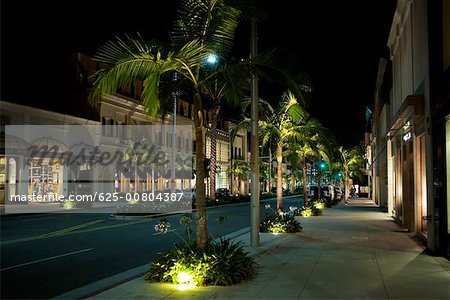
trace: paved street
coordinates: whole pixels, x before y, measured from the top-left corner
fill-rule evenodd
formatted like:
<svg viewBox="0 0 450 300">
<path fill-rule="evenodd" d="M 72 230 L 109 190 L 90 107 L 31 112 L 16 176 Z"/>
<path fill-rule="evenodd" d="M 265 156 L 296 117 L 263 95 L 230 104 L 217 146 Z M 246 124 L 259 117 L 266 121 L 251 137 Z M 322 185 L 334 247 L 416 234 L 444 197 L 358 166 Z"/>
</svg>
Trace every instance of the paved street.
<svg viewBox="0 0 450 300">
<path fill-rule="evenodd" d="M 104 214 L 44 214 L 10 217 L 1 217 L 1 298 L 49 298 L 113 275 L 150 262 L 160 252 L 165 250 L 180 240 L 175 234 L 155 235 L 153 229 L 154 219 L 115 220 Z M 250 223 L 250 214 L 249 203 L 209 209 L 209 233 L 214 238 L 248 227 Z M 298 197 L 284 200 L 285 211 L 291 206 L 299 206 L 302 200 Z M 178 232 L 182 232 L 178 215 L 166 217 Z M 224 224 L 220 224 L 217 220 L 222 214 L 228 218 Z M 265 207 L 261 204 L 261 218 L 265 213 Z M 268 202 L 274 207 L 275 199 Z"/>
<path fill-rule="evenodd" d="M 351 199 L 348 206 L 340 206 L 325 210 L 323 217 L 299 218 L 304 230 L 298 233 L 274 235 L 266 233 L 261 235 L 261 246 L 255 249 L 248 247 L 249 234 L 245 233 L 236 239 L 243 242 L 259 264 L 255 278 L 242 284 L 226 287 L 202 287 L 181 291 L 171 284 L 149 283 L 140 277 L 117 286 L 96 295 L 93 299 L 287 299 L 450 299 L 450 262 L 444 258 L 430 256 L 424 252 L 424 247 L 413 239 L 406 233 L 398 230 L 399 228 L 386 213 L 381 212 L 364 200 Z"/>
</svg>

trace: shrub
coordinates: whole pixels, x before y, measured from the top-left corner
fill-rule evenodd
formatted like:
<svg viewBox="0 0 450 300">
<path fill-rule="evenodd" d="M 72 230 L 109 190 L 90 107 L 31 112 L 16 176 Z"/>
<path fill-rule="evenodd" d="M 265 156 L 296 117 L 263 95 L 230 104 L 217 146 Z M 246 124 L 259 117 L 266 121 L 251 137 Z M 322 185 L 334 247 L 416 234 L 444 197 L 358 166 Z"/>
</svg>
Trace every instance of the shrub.
<svg viewBox="0 0 450 300">
<path fill-rule="evenodd" d="M 170 282 L 178 284 L 205 285 L 231 285 L 251 277 L 254 273 L 254 268 L 256 264 L 253 258 L 248 256 L 239 242 L 235 243 L 227 239 L 222 239 L 218 242 L 210 243 L 204 251 L 200 251 L 195 242 L 178 244 L 173 248 L 162 254 L 152 263 L 149 271 L 144 278 L 149 281 Z"/>
<path fill-rule="evenodd" d="M 272 210 L 272 214 L 266 214 L 265 218 L 260 224 L 260 232 L 281 233 L 288 233 L 299 232 L 302 228 L 299 222 L 295 219 L 295 215 L 291 213 L 287 213 L 279 214 Z M 270 204 L 266 204 L 266 209 L 270 208 Z"/>
<path fill-rule="evenodd" d="M 293 214 L 297 216 L 307 217 L 314 216 L 318 216 L 322 215 L 322 210 L 325 206 L 325 204 L 323 201 L 313 200 L 308 203 L 308 205 L 304 206 L 303 205 L 300 209 L 296 208 L 297 209 L 293 210 Z"/>
<path fill-rule="evenodd" d="M 304 207 L 304 208 L 300 210 L 300 215 L 303 217 L 309 217 L 313 215 L 313 213 L 311 207 Z"/>
</svg>

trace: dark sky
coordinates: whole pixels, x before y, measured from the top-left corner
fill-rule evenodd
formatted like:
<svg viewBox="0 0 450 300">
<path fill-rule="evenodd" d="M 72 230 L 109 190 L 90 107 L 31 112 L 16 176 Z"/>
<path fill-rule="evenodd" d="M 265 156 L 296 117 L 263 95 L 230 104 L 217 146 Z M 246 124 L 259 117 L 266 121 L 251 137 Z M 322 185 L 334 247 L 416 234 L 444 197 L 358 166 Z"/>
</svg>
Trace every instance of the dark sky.
<svg viewBox="0 0 450 300">
<path fill-rule="evenodd" d="M 266 18 L 258 26 L 259 44 L 260 51 L 275 47 L 287 48 L 295 54 L 311 77 L 314 90 L 309 111 L 334 132 L 339 142 L 345 145 L 359 144 L 365 124 L 363 111 L 364 105 L 372 103 L 379 56 L 387 56 L 386 43 L 397 0 L 274 0 L 260 1 L 256 1 L 266 12 Z M 32 82 L 39 82 L 40 69 L 45 68 L 41 58 L 73 51 L 80 51 L 92 54 L 102 43 L 117 34 L 141 32 L 146 39 L 168 34 L 175 17 L 176 0 L 137 0 L 117 1 L 95 0 L 39 1 L 1 0 L 1 52 L 2 100 L 14 101 L 16 87 L 36 89 Z M 249 53 L 248 28 L 240 28 L 235 46 L 240 53 Z"/>
</svg>

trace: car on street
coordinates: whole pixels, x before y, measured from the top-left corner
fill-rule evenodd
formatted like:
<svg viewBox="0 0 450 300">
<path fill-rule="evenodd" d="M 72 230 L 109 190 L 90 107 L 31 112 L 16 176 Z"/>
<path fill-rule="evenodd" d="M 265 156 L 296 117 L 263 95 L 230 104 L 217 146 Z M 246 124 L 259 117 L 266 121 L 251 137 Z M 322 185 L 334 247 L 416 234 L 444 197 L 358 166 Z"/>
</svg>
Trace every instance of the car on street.
<svg viewBox="0 0 450 300">
<path fill-rule="evenodd" d="M 220 188 L 216 190 L 215 194 L 216 198 L 220 198 L 229 197 L 231 195 L 229 189 L 225 188 Z"/>
<path fill-rule="evenodd" d="M 343 192 L 341 188 L 337 186 L 335 186 L 334 189 L 335 196 L 335 200 L 342 200 L 343 198 Z"/>
<path fill-rule="evenodd" d="M 335 198 L 334 187 L 335 186 L 327 184 L 323 184 L 325 185 L 321 185 L 321 197 L 319 198 L 324 198 L 328 200 L 333 201 Z M 316 184 L 311 184 L 307 186 L 307 192 L 308 198 L 312 199 L 316 199 L 320 197 L 316 196 L 318 195 L 318 185 Z"/>
</svg>

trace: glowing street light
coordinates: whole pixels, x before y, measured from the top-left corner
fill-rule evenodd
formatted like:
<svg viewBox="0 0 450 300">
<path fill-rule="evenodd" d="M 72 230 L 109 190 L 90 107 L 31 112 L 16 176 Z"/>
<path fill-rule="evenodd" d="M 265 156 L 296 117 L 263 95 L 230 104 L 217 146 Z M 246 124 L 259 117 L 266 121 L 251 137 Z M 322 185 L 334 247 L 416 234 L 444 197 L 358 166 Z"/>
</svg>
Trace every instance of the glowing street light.
<svg viewBox="0 0 450 300">
<path fill-rule="evenodd" d="M 209 54 L 207 58 L 206 57 L 206 62 L 211 65 L 214 65 L 218 63 L 219 59 L 217 55 L 215 54 Z"/>
</svg>

